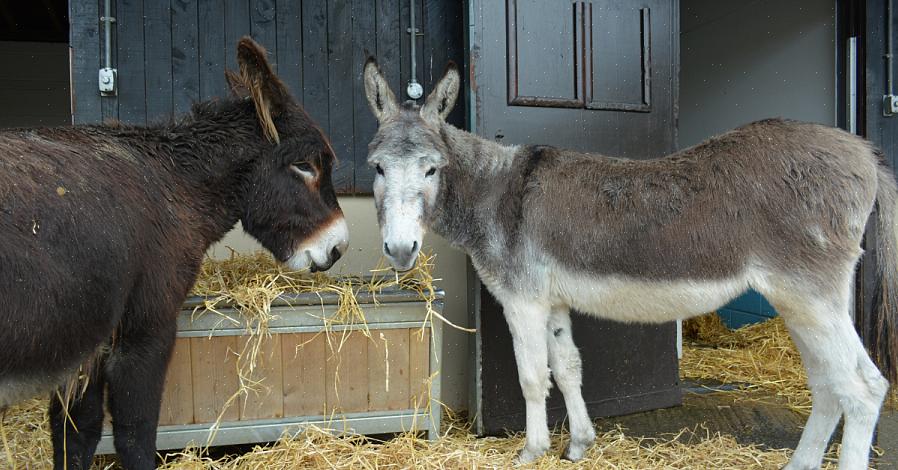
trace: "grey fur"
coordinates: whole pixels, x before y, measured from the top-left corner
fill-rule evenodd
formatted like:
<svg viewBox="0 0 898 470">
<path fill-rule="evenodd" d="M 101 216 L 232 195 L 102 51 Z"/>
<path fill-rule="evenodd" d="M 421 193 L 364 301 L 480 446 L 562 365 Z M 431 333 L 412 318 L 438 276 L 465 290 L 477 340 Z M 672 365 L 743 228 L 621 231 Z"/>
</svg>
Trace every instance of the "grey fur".
<svg viewBox="0 0 898 470">
<path fill-rule="evenodd" d="M 554 330 L 568 324 L 568 309 L 622 321 L 667 321 L 711 311 L 750 287 L 760 290 L 781 313 L 803 357 L 815 406 L 789 468 L 817 466 L 839 416 L 846 417 L 840 468 L 865 468 L 874 425 L 888 385 L 864 350 L 848 316 L 849 291 L 867 221 L 878 204 L 879 325 L 874 357 L 890 380 L 898 377 L 898 269 L 895 180 L 872 144 L 846 132 L 820 125 L 777 119 L 754 122 L 662 159 L 630 160 L 540 146 L 504 146 L 453 127 L 427 110 L 448 100 L 459 79 L 452 66 L 421 108 L 407 103 L 383 120 L 370 148 L 369 161 L 385 173 L 374 181 L 380 225 L 415 226 L 400 220 L 420 207 L 420 222 L 468 253 L 483 282 L 502 304 L 513 337 L 520 381 L 527 406 L 527 441 L 519 460 L 526 463 L 540 456 L 549 446 L 544 404 L 549 382 L 548 362 L 567 403 L 573 439 L 567 456 L 579 459 L 594 436 L 580 393 L 580 357 L 572 341 L 555 341 Z M 377 90 L 389 89 L 371 60 L 365 70 L 372 108 L 389 96 Z M 408 245 L 409 235 L 389 234 Z"/>
</svg>

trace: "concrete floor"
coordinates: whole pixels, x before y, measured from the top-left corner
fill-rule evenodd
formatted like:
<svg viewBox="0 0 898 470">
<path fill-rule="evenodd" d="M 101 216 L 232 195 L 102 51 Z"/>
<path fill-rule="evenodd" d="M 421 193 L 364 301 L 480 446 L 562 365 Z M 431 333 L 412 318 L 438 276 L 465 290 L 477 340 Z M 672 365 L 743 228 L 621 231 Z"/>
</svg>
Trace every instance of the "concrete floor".
<svg viewBox="0 0 898 470">
<path fill-rule="evenodd" d="M 708 430 L 732 435 L 738 442 L 745 444 L 760 444 L 769 448 L 795 448 L 807 417 L 789 409 L 774 397 L 758 395 L 765 403 L 735 399 L 739 396 L 744 397 L 746 392 L 733 393 L 719 392 L 709 392 L 704 386 L 694 384 L 684 384 L 683 406 L 618 417 L 599 419 L 596 424 L 601 430 L 611 429 L 618 425 L 628 429 L 627 435 L 657 437 L 676 433 L 685 427 L 693 427 L 703 423 Z M 875 468 L 898 468 L 898 411 L 883 412 L 879 422 L 876 445 L 884 450 L 884 455 L 875 459 Z M 838 428 L 831 441 L 838 442 L 841 438 L 841 432 Z M 702 384 L 714 388 L 715 384 Z"/>
</svg>

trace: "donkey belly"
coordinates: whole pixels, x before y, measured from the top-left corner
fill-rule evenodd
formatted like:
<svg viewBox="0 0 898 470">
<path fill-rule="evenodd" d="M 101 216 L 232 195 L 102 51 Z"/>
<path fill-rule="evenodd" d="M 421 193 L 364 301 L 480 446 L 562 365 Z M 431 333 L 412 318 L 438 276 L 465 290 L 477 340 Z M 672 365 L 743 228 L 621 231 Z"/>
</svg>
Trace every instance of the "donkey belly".
<svg viewBox="0 0 898 470">
<path fill-rule="evenodd" d="M 563 270 L 554 272 L 551 289 L 554 302 L 569 305 L 580 312 L 612 320 L 627 322 L 660 323 L 705 314 L 718 308 L 748 289 L 748 276 L 711 280 L 672 280 L 652 281 L 613 276 L 596 277 Z"/>
</svg>

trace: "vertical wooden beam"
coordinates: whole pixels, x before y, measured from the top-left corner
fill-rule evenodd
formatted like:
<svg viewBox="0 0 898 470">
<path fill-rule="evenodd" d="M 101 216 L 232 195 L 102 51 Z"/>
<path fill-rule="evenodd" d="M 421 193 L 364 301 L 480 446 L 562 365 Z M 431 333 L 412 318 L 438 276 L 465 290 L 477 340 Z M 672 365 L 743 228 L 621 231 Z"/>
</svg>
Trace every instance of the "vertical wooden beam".
<svg viewBox="0 0 898 470">
<path fill-rule="evenodd" d="M 71 58 L 72 90 L 72 106 L 73 120 L 74 124 L 91 123 L 97 123 L 102 120 L 101 99 L 98 88 L 98 73 L 102 65 L 102 58 L 103 37 L 100 26 L 99 19 L 101 15 L 99 6 L 100 0 L 69 1 Z"/>
<path fill-rule="evenodd" d="M 275 0 L 250 0 L 250 28 L 252 36 L 256 41 L 265 47 L 268 53 L 268 59 L 274 71 L 278 74 L 279 68 L 279 59 L 277 35 L 277 21 L 278 13 Z"/>
<path fill-rule="evenodd" d="M 368 344 L 370 340 L 357 330 L 352 332 L 335 332 L 331 334 L 331 344 L 335 348 L 327 350 L 327 367 L 326 378 L 327 408 L 329 412 L 335 410 L 339 413 L 348 413 L 366 411 L 368 407 Z"/>
<path fill-rule="evenodd" d="M 190 343 L 190 338 L 177 338 L 167 372 L 162 399 L 162 403 L 159 421 L 159 425 L 167 425 L 190 424 L 194 423 L 194 403 L 192 377 L 193 376 Z"/>
<path fill-rule="evenodd" d="M 352 35 L 353 51 L 352 66 L 353 70 L 352 77 L 353 114 L 354 136 L 352 148 L 352 158 L 354 166 L 354 187 L 356 192 L 371 193 L 375 173 L 369 169 L 367 164 L 368 144 L 372 139 L 377 129 L 377 122 L 370 110 L 365 95 L 363 76 L 363 67 L 368 57 L 376 54 L 377 39 L 375 0 L 352 0 L 352 16 L 354 20 Z"/>
<path fill-rule="evenodd" d="M 282 343 L 284 410 L 284 416 L 316 416 L 326 414 L 326 380 L 327 344 L 324 333 L 296 333 L 282 335 Z"/>
<path fill-rule="evenodd" d="M 199 65 L 199 99 L 205 100 L 218 96 L 222 96 L 227 91 L 223 72 L 225 67 L 225 49 L 224 4 L 219 0 L 198 0 L 198 43 Z"/>
<path fill-rule="evenodd" d="M 276 42 L 278 61 L 278 75 L 286 83 L 292 94 L 298 101 L 302 103 L 303 95 L 302 68 L 303 53 L 302 35 L 303 27 L 301 3 L 294 0 L 277 0 L 277 14 L 276 23 L 277 38 Z"/>
<path fill-rule="evenodd" d="M 354 175 L 353 142 L 354 137 L 353 102 L 354 94 L 350 92 L 353 82 L 352 32 L 353 28 L 351 0 L 332 0 L 328 2 L 327 15 L 328 30 L 327 35 L 328 66 L 329 112 L 329 131 L 332 145 L 340 161 L 332 176 L 335 188 L 342 193 L 354 193 Z"/>
<path fill-rule="evenodd" d="M 410 353 L 409 345 L 410 337 L 408 329 L 384 329 L 382 330 L 372 330 L 372 340 L 368 342 L 368 371 L 369 407 L 370 411 L 394 410 L 407 409 L 409 404 L 410 390 L 410 371 L 409 367 Z"/>
<path fill-rule="evenodd" d="M 170 0 L 152 0 L 144 3 L 144 35 L 143 39 L 145 52 L 146 120 L 152 122 L 170 119 L 173 113 L 172 58 L 172 37 L 173 33 L 172 14 L 172 5 Z"/>
<path fill-rule="evenodd" d="M 219 336 L 213 337 L 191 338 L 191 360 L 193 389 L 194 413 L 195 420 L 199 423 L 213 423 L 221 416 L 222 421 L 235 421 L 239 419 L 238 399 L 230 400 L 238 390 L 239 384 L 236 364 L 237 336 Z"/>
<path fill-rule="evenodd" d="M 144 0 L 116 0 L 117 55 L 118 107 L 118 119 L 125 123 L 144 125 L 147 121 L 145 68 L 146 68 L 144 14 Z"/>
<path fill-rule="evenodd" d="M 198 32 L 199 28 L 198 3 L 194 0 L 171 0 L 172 48 L 171 54 L 172 66 L 172 98 L 173 114 L 178 115 L 189 112 L 191 104 L 200 99 L 199 73 L 200 65 Z"/>
<path fill-rule="evenodd" d="M 422 331 L 419 327 L 408 330 L 409 338 L 409 372 L 410 394 L 409 406 L 413 409 L 422 410 L 426 408 L 430 399 L 428 384 L 431 372 L 430 367 L 430 345 L 431 335 L 430 328 L 426 328 Z"/>
<path fill-rule="evenodd" d="M 250 6 L 251 0 L 224 0 L 224 39 L 225 61 L 227 69 L 234 70 L 238 69 L 236 54 L 236 47 L 241 37 L 251 34 L 251 13 Z M 263 47 L 272 47 L 263 43 Z"/>
<path fill-rule="evenodd" d="M 284 416 L 283 366 L 282 353 L 281 334 L 274 334 L 261 339 L 262 343 L 256 357 L 255 369 L 251 380 L 259 380 L 258 390 L 241 396 L 240 403 L 240 420 L 274 419 Z M 259 339 L 246 336 L 241 336 L 238 341 L 238 347 L 241 354 L 249 354 L 253 343 Z"/>
<path fill-rule="evenodd" d="M 303 21 L 302 36 L 303 49 L 302 78 L 303 88 L 301 93 L 305 109 L 327 134 L 330 134 L 329 119 L 329 88 L 328 75 L 329 63 L 327 49 L 327 2 L 302 2 L 302 17 Z"/>
</svg>

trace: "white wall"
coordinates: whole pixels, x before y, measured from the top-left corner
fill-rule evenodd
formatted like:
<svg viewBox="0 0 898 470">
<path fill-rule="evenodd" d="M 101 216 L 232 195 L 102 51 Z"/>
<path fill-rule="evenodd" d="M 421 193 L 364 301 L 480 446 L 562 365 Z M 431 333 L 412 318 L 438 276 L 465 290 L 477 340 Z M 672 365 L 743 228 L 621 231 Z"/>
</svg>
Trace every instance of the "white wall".
<svg viewBox="0 0 898 470">
<path fill-rule="evenodd" d="M 365 274 L 377 265 L 381 257 L 382 242 L 374 208 L 373 198 L 368 197 L 342 197 L 339 201 L 350 228 L 350 249 L 332 269 L 328 274 Z M 431 249 L 436 254 L 434 278 L 442 279 L 436 284 L 446 292 L 444 315 L 457 325 L 467 326 L 468 318 L 467 307 L 466 256 L 448 245 L 446 241 L 436 235 L 428 234 L 424 241 L 424 250 Z M 445 326 L 442 353 L 442 401 L 456 411 L 467 407 L 467 382 L 468 334 Z M 261 246 L 247 235 L 239 227 L 227 235 L 222 241 L 210 249 L 210 256 L 225 257 L 230 254 L 226 246 L 242 252 L 261 250 Z"/>
<path fill-rule="evenodd" d="M 835 53 L 834 0 L 681 0 L 681 53 L 679 143 L 682 148 L 698 143 L 708 137 L 755 120 L 770 117 L 784 117 L 833 125 L 835 121 Z"/>
</svg>

